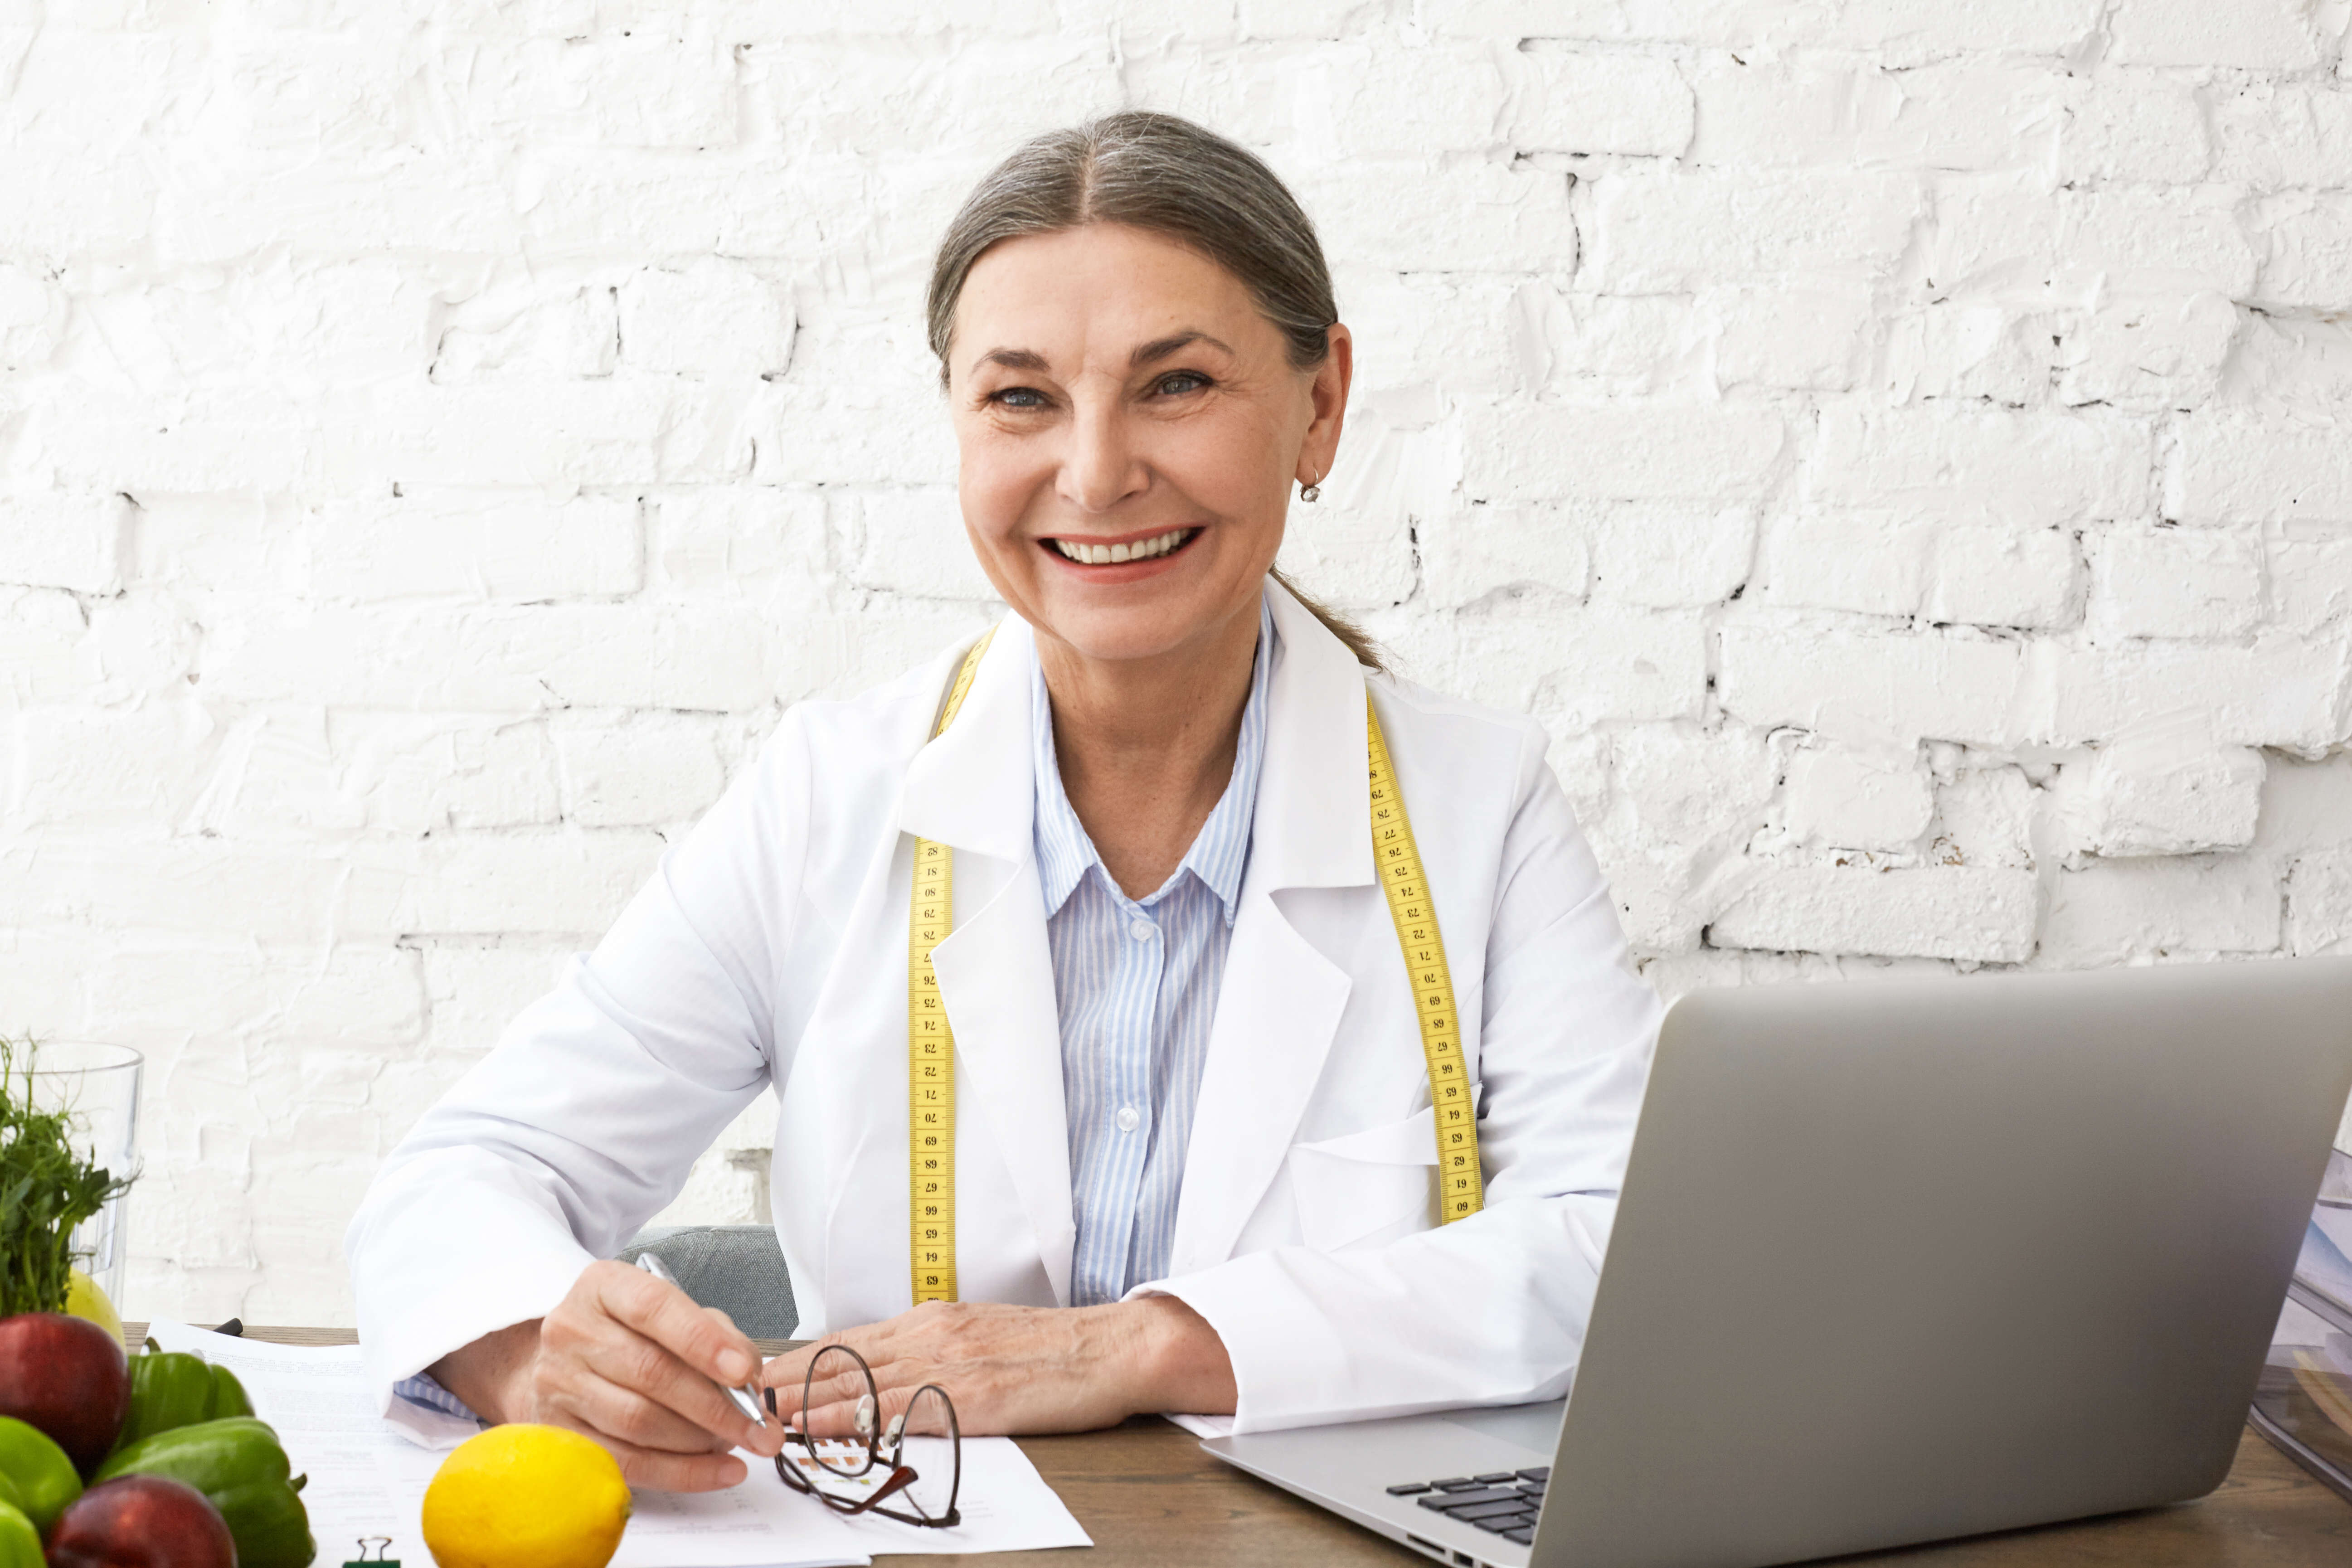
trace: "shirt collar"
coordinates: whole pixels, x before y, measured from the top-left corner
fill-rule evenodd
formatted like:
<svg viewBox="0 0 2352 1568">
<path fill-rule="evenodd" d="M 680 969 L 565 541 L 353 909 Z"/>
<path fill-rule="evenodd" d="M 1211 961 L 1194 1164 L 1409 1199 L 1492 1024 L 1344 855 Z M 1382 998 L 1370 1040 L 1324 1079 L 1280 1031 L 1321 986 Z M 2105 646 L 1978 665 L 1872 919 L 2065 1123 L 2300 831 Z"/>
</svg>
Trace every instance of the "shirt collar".
<svg viewBox="0 0 2352 1568">
<path fill-rule="evenodd" d="M 1257 784 L 1265 752 L 1270 675 L 1281 650 L 1270 604 L 1262 595 L 1259 630 L 1249 695 L 1244 711 L 1234 763 L 1228 785 L 1170 880 L 1140 902 L 1147 906 L 1160 901 L 1189 871 L 1218 896 L 1228 927 L 1234 921 L 1249 852 Z M 1033 647 L 1032 666 L 1035 787 L 1035 851 L 1047 918 L 1058 912 L 1090 868 L 1100 868 L 1099 857 L 1063 788 L 1054 741 L 1049 696 Z M 1117 890 L 1105 869 L 1101 874 L 1106 886 Z"/>
</svg>

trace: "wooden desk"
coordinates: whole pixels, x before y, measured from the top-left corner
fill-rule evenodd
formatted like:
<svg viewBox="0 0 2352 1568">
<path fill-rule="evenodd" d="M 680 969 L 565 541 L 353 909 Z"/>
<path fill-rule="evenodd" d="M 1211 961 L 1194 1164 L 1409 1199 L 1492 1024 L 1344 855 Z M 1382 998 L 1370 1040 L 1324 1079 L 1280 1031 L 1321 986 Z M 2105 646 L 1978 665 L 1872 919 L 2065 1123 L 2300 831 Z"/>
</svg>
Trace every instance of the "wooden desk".
<svg viewBox="0 0 2352 1568">
<path fill-rule="evenodd" d="M 989 1563 L 1183 1565 L 1426 1563 L 1432 1561 L 1210 1458 L 1189 1434 L 1152 1416 L 1103 1433 L 1020 1439 L 1021 1447 L 1097 1542 L 1096 1553 L 1042 1552 L 992 1555 Z M 2221 1488 L 2200 1502 L 1837 1561 L 1840 1565 L 1901 1564 L 1906 1568 L 2340 1568 L 2352 1563 L 2352 1505 L 2312 1479 L 2250 1429 L 2243 1434 L 2234 1468 Z M 287 1343 L 352 1343 L 349 1330 L 256 1329 L 252 1337 Z M 971 1568 L 972 1559 L 891 1555 L 878 1562 Z M 144 1327 L 133 1324 L 135 1347 Z"/>
</svg>

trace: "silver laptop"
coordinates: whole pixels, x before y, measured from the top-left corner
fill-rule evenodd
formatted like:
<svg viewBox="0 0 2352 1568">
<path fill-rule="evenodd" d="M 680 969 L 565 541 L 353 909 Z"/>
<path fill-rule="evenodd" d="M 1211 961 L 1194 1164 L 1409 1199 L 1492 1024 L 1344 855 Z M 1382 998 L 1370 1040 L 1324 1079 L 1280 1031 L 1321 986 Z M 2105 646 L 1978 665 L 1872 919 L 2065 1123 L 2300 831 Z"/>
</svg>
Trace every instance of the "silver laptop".
<svg viewBox="0 0 2352 1568">
<path fill-rule="evenodd" d="M 1444 1563 L 1511 1568 L 1748 1568 L 2167 1503 L 2208 1493 L 2228 1472 L 2352 1077 L 2352 958 L 1720 990 L 1686 996 L 1666 1016 L 1579 1374 L 1568 1401 L 1209 1440 L 1209 1452 Z"/>
</svg>

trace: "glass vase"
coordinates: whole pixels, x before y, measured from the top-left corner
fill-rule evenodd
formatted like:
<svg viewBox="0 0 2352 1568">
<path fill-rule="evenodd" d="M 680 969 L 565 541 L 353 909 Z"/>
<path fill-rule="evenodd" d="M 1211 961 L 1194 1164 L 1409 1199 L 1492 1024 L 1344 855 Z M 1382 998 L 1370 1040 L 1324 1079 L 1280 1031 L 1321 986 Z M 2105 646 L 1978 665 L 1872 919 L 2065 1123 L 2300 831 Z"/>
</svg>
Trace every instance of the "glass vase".
<svg viewBox="0 0 2352 1568">
<path fill-rule="evenodd" d="M 121 1046 L 72 1042 L 41 1042 L 31 1054 L 30 1099 L 36 1110 L 66 1111 L 70 1120 L 69 1141 L 83 1158 L 120 1176 L 135 1172 L 142 1058 L 139 1051 Z M 127 1259 L 127 1192 L 109 1199 L 100 1211 L 76 1228 L 70 1243 L 78 1266 L 91 1276 L 121 1313 Z"/>
</svg>

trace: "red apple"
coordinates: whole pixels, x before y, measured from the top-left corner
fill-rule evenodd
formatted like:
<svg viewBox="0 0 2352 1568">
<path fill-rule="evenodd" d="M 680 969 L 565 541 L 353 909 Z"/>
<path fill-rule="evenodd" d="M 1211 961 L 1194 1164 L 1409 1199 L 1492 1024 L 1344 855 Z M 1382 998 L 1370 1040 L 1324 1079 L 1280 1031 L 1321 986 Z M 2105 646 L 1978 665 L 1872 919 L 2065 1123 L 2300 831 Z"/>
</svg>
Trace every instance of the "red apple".
<svg viewBox="0 0 2352 1568">
<path fill-rule="evenodd" d="M 133 1475 L 105 1482 L 85 1493 L 57 1521 L 47 1548 L 47 1568 L 236 1568 L 234 1541 L 220 1514 L 200 1491 L 182 1482 L 159 1476 Z"/>
<path fill-rule="evenodd" d="M 26 1313 L 0 1319 L 0 1414 L 16 1417 L 41 1430 L 60 1447 L 85 1476 L 110 1451 L 128 1412 L 131 1386 L 128 1365 L 122 1348 L 106 1330 L 85 1319 L 57 1313 Z"/>
</svg>

